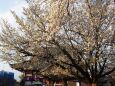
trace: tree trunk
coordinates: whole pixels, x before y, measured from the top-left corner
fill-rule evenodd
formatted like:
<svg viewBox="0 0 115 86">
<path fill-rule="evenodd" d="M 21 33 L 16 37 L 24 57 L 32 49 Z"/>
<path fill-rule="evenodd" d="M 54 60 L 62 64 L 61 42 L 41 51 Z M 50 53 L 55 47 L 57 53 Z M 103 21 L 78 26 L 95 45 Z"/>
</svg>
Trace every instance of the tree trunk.
<svg viewBox="0 0 115 86">
<path fill-rule="evenodd" d="M 64 86 L 68 86 L 67 82 L 68 81 L 64 80 Z"/>
<path fill-rule="evenodd" d="M 92 86 L 96 86 L 96 83 L 92 83 Z"/>
<path fill-rule="evenodd" d="M 96 83 L 89 83 L 85 86 L 96 86 Z"/>
</svg>

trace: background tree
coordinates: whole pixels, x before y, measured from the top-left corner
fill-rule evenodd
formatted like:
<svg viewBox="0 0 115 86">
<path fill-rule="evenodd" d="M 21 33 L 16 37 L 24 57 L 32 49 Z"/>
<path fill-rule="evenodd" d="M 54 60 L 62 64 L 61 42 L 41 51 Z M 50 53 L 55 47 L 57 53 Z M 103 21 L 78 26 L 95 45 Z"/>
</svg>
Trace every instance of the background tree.
<svg viewBox="0 0 115 86">
<path fill-rule="evenodd" d="M 3 28 L 1 36 L 1 45 L 4 45 L 1 50 L 5 60 L 7 60 L 10 62 L 19 62 L 32 58 L 37 57 L 41 58 L 46 57 L 49 62 L 55 63 L 59 65 L 68 69 L 71 68 L 71 74 L 72 74 L 79 79 L 85 81 L 83 82 L 91 83 L 95 83 L 101 78 L 113 72 L 114 72 L 115 68 L 115 56 L 115 29 L 114 22 L 115 24 L 114 17 L 115 19 L 114 12 L 114 0 L 59 0 L 37 0 L 35 1 L 28 1 L 29 7 L 24 9 L 24 13 L 25 17 L 21 18 L 14 13 L 16 12 L 12 12 L 12 13 L 15 18 L 17 23 L 17 27 L 13 27 L 5 21 L 1 22 L 3 23 L 2 28 Z M 43 57 L 40 55 L 44 55 Z"/>
</svg>

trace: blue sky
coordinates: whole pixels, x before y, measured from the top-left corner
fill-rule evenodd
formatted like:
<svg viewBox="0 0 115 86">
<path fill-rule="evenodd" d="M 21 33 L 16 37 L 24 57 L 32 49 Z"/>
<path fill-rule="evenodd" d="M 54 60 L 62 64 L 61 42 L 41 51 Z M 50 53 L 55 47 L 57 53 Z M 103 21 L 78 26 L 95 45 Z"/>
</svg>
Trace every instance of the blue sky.
<svg viewBox="0 0 115 86">
<path fill-rule="evenodd" d="M 14 20 L 10 11 L 11 10 L 16 11 L 17 14 L 20 15 L 22 14 L 23 8 L 24 7 L 28 5 L 26 4 L 25 0 L 0 0 L 0 18 L 2 18 L 7 19 L 10 23 L 14 23 Z"/>
<path fill-rule="evenodd" d="M 0 13 L 4 12 L 9 11 L 9 8 L 11 8 L 19 3 L 23 1 L 24 0 L 0 0 Z"/>
<path fill-rule="evenodd" d="M 14 24 L 12 23 L 16 23 L 15 22 L 10 12 L 10 10 L 16 11 L 17 14 L 21 16 L 23 9 L 23 7 L 26 7 L 27 5 L 25 1 L 26 0 L 0 0 L 0 20 L 2 18 L 7 19 L 10 23 Z M 7 62 L 2 62 L 0 59 L 0 71 L 3 70 L 10 72 L 14 72 L 15 73 L 15 77 L 18 81 L 19 79 L 18 77 L 21 73 L 11 68 L 10 68 L 9 64 L 5 63 Z"/>
</svg>

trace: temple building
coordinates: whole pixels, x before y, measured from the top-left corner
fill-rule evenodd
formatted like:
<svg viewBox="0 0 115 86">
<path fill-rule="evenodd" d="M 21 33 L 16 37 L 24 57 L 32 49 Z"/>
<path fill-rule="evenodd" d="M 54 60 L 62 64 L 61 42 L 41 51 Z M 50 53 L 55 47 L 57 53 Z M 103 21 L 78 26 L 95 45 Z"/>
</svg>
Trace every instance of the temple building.
<svg viewBox="0 0 115 86">
<path fill-rule="evenodd" d="M 37 64 L 37 62 L 32 63 L 34 62 L 31 60 L 27 61 L 25 61 L 21 63 L 11 64 L 10 65 L 11 67 L 19 71 L 24 73 L 24 77 L 23 81 L 25 81 L 25 85 L 23 86 L 30 85 L 36 81 L 40 83 L 45 84 L 47 86 L 67 86 L 64 84 L 68 84 L 68 86 L 79 86 L 79 84 L 77 80 L 78 79 L 76 79 L 70 74 L 69 70 L 63 69 L 65 68 L 60 67 L 55 64 L 49 64 L 49 62 L 44 62 L 44 64 Z"/>
</svg>

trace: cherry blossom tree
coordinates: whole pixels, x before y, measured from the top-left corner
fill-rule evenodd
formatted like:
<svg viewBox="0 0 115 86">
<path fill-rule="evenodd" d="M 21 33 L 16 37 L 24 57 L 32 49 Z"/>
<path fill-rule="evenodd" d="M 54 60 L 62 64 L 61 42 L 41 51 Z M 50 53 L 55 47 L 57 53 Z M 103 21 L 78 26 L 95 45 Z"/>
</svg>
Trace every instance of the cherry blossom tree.
<svg viewBox="0 0 115 86">
<path fill-rule="evenodd" d="M 69 70 L 71 69 L 71 74 L 75 76 L 78 79 L 90 84 L 92 86 L 96 86 L 96 82 L 101 78 L 110 74 L 115 71 L 115 22 L 114 17 L 115 19 L 114 12 L 115 8 L 114 4 L 114 0 L 32 0 L 34 1 L 29 0 L 28 3 L 28 8 L 24 8 L 24 17 L 19 17 L 16 13 L 12 11 L 12 13 L 16 21 L 17 25 L 16 27 L 10 25 L 7 21 L 3 20 L 2 23 L 2 32 L 0 36 L 1 40 L 1 44 L 2 46 L 1 51 L 3 55 L 3 59 L 4 59 L 10 62 L 21 62 L 28 59 L 36 57 L 40 59 L 45 57 L 47 61 L 51 63 L 54 63 Z"/>
</svg>

